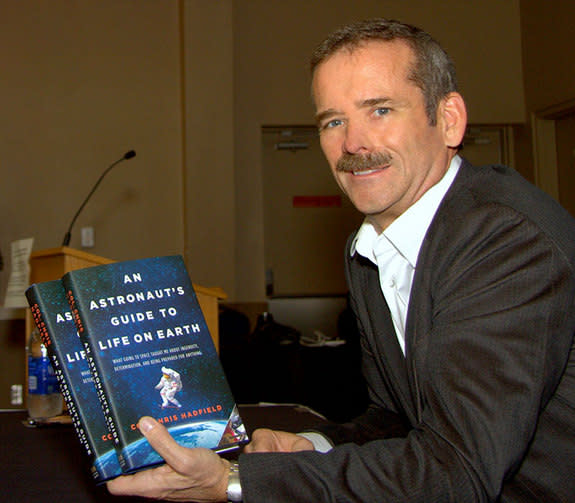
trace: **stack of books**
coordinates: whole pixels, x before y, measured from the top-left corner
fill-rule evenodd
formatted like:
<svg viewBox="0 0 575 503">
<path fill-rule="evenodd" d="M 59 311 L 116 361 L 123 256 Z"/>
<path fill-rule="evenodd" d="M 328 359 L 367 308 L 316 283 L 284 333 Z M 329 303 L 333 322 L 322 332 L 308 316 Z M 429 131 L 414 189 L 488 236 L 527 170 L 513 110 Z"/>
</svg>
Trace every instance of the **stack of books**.
<svg viewBox="0 0 575 503">
<path fill-rule="evenodd" d="M 77 434 L 90 459 L 93 478 L 100 483 L 125 473 L 132 473 L 164 462 L 138 430 L 137 423 L 142 416 L 152 416 L 165 425 L 177 442 L 186 447 L 206 447 L 219 452 L 236 448 L 247 441 L 246 430 L 230 390 L 181 255 L 112 263 L 68 272 L 59 280 L 33 284 L 26 293 L 34 319 L 50 357 Z"/>
</svg>

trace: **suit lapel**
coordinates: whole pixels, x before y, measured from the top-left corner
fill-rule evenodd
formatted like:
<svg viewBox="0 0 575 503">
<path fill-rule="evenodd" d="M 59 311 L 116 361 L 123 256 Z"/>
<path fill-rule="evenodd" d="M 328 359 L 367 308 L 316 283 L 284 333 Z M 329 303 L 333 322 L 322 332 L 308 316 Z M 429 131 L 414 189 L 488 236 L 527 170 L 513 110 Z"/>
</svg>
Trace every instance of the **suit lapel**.
<svg viewBox="0 0 575 503">
<path fill-rule="evenodd" d="M 420 418 L 423 398 L 420 392 L 416 364 L 422 364 L 428 353 L 427 348 L 430 342 L 429 334 L 432 329 L 433 311 L 433 296 L 431 292 L 432 286 L 435 282 L 434 273 L 437 269 L 437 261 L 433 258 L 445 255 L 445 248 L 441 247 L 444 242 L 444 234 L 449 227 L 448 223 L 457 215 L 460 207 L 462 194 L 468 193 L 465 188 L 471 175 L 470 169 L 471 165 L 463 158 L 458 172 L 451 186 L 441 202 L 424 238 L 417 260 L 412 286 L 406 323 L 405 345 L 406 349 L 406 364 L 409 369 L 409 387 L 416 417 Z"/>
<path fill-rule="evenodd" d="M 367 265 L 362 268 L 363 283 L 365 288 L 367 304 L 366 329 L 369 344 L 373 346 L 373 352 L 379 356 L 380 366 L 380 371 L 386 378 L 390 394 L 394 397 L 397 403 L 405 412 L 410 421 L 415 421 L 415 409 L 410 390 L 406 361 L 397 338 L 389 309 L 379 283 L 379 275 L 375 266 Z"/>
</svg>

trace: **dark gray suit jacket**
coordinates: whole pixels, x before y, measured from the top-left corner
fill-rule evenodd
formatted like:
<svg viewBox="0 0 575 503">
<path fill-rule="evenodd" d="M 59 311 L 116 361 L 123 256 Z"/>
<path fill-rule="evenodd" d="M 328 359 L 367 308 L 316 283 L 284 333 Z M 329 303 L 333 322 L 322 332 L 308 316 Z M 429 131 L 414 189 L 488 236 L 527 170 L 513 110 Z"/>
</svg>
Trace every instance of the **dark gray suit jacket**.
<svg viewBox="0 0 575 503">
<path fill-rule="evenodd" d="M 406 326 L 406 357 L 401 353 L 381 290 L 376 267 L 360 256 L 345 256 L 351 301 L 362 334 L 363 364 L 372 404 L 366 414 L 352 423 L 323 430 L 339 445 L 329 453 L 253 454 L 240 457 L 240 472 L 246 502 L 465 502 L 486 501 L 519 502 L 569 502 L 575 497 L 575 355 L 571 351 L 575 329 L 575 222 L 560 206 L 513 171 L 500 166 L 474 167 L 464 161 L 429 229 L 418 258 Z"/>
</svg>

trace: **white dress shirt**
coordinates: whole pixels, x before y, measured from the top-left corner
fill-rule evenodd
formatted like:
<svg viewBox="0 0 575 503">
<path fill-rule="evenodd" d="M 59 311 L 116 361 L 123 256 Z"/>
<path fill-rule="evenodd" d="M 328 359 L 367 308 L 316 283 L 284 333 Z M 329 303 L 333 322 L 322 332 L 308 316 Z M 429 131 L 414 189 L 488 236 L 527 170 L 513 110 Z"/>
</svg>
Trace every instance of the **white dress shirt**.
<svg viewBox="0 0 575 503">
<path fill-rule="evenodd" d="M 378 267 L 380 286 L 390 310 L 396 334 L 403 353 L 405 354 L 405 326 L 412 283 L 418 256 L 425 235 L 443 198 L 450 187 L 458 171 L 461 161 L 460 156 L 455 156 L 452 160 L 449 168 L 440 181 L 425 192 L 421 198 L 417 201 L 387 227 L 382 233 L 378 234 L 374 226 L 366 219 L 360 228 L 351 247 L 351 254 L 358 253 L 371 261 Z"/>
<path fill-rule="evenodd" d="M 461 159 L 456 155 L 452 160 L 449 168 L 440 181 L 425 192 L 422 197 L 402 214 L 386 229 L 379 235 L 372 224 L 365 220 L 358 232 L 351 246 L 351 254 L 358 253 L 373 262 L 378 268 L 381 289 L 389 307 L 398 341 L 405 356 L 405 329 L 410 293 L 418 256 L 423 240 L 441 202 L 451 185 L 460 167 Z M 325 436 L 316 432 L 298 433 L 312 442 L 316 451 L 327 452 L 334 447 Z"/>
</svg>

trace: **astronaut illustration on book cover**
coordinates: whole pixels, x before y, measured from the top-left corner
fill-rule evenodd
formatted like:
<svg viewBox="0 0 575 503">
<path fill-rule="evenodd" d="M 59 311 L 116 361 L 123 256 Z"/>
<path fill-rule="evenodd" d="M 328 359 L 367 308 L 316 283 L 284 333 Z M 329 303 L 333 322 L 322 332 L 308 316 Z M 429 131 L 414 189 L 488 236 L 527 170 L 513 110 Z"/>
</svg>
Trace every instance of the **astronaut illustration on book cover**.
<svg viewBox="0 0 575 503">
<path fill-rule="evenodd" d="M 182 390 L 182 384 L 180 374 L 176 371 L 167 367 L 162 367 L 162 376 L 159 382 L 155 387 L 155 389 L 160 391 L 160 395 L 162 399 L 161 409 L 172 407 L 181 408 L 181 403 L 174 397 L 178 392 Z"/>
</svg>

